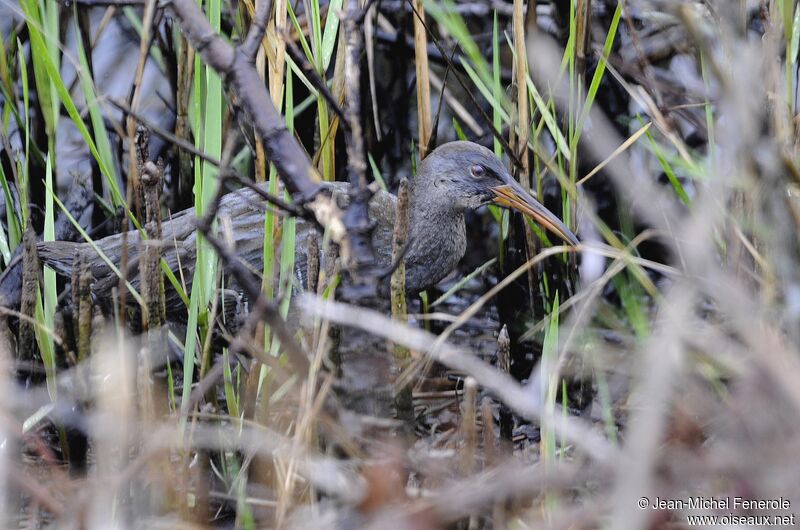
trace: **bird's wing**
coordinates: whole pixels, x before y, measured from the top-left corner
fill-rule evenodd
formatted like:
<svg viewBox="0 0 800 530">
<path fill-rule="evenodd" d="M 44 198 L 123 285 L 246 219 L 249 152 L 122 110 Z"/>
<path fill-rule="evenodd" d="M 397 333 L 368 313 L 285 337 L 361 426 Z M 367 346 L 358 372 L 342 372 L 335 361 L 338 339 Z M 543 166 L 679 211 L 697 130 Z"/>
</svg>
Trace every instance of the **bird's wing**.
<svg viewBox="0 0 800 530">
<path fill-rule="evenodd" d="M 369 218 L 376 223 L 372 236 L 373 249 L 380 268 L 387 268 L 392 264 L 391 241 L 395 216 L 396 196 L 384 191 L 377 191 L 373 196 L 369 204 Z M 295 266 L 295 276 L 299 287 L 305 289 L 308 284 L 307 271 L 309 242 L 315 233 L 319 243 L 323 238 L 317 226 L 313 223 L 301 219 L 297 221 L 295 244 L 296 249 Z M 331 193 L 338 207 L 343 210 L 349 206 L 350 198 L 347 192 L 349 184 L 338 182 L 326 183 L 322 186 Z M 325 256 L 320 254 L 320 269 L 326 269 Z"/>
<path fill-rule="evenodd" d="M 117 234 L 89 243 L 78 243 L 62 241 L 40 242 L 37 247 L 41 261 L 55 270 L 57 274 L 68 277 L 72 274 L 76 256 L 80 253 L 86 257 L 95 281 L 93 287 L 96 292 L 109 292 L 120 280 L 107 261 L 119 268 L 126 248 L 128 268 L 126 276 L 135 289 L 139 289 L 139 257 L 142 238 L 137 230 L 123 234 Z M 224 196 L 221 203 L 218 218 L 219 233 L 225 238 L 226 218 L 230 220 L 236 257 L 258 274 L 263 268 L 264 214 L 266 207 L 263 200 L 252 190 L 242 189 Z M 196 250 L 196 219 L 193 208 L 178 213 L 162 223 L 162 256 L 177 278 L 190 288 L 195 268 Z M 391 239 L 395 216 L 396 197 L 386 192 L 380 191 L 373 195 L 369 208 L 369 216 L 376 224 L 372 240 L 379 266 L 385 268 L 391 264 Z M 312 233 L 317 233 L 318 227 L 313 223 L 298 218 L 295 239 L 295 270 L 300 288 L 305 288 L 309 239 Z M 349 204 L 348 183 L 327 183 L 323 186 L 334 196 L 339 207 L 343 209 Z M 325 267 L 324 259 L 320 259 L 321 267 Z M 98 249 L 105 256 L 100 258 Z"/>
<path fill-rule="evenodd" d="M 392 245 L 393 233 L 396 215 L 397 200 L 396 196 L 384 191 L 378 191 L 373 196 L 369 205 L 369 211 L 370 219 L 375 222 L 375 226 L 372 236 L 373 248 L 379 267 L 386 268 L 392 265 Z"/>
<path fill-rule="evenodd" d="M 391 244 L 396 213 L 397 198 L 390 193 L 380 190 L 374 193 L 370 201 L 368 214 L 371 221 L 375 223 L 372 235 L 372 243 L 377 263 L 380 268 L 388 268 L 392 263 L 392 248 Z M 343 183 L 337 183 L 335 198 L 339 209 L 346 209 L 349 205 L 350 197 L 346 192 L 348 185 Z"/>
</svg>

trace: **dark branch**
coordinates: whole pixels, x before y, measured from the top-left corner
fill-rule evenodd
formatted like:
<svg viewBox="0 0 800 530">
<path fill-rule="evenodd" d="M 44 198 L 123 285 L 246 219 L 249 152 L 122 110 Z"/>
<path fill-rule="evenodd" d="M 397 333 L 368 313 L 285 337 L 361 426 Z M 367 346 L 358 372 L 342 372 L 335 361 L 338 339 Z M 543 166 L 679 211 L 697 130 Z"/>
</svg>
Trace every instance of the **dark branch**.
<svg viewBox="0 0 800 530">
<path fill-rule="evenodd" d="M 304 204 L 312 200 L 320 190 L 318 175 L 308 156 L 287 128 L 283 119 L 274 106 L 249 56 L 240 49 L 235 49 L 216 33 L 194 0 L 171 0 L 171 5 L 188 40 L 201 55 L 204 62 L 219 73 L 237 94 L 242 107 L 249 117 L 256 132 L 262 140 L 269 159 L 275 166 L 287 188 L 297 203 Z M 256 38 L 251 38 L 248 34 L 248 43 Z"/>
<path fill-rule="evenodd" d="M 376 263 L 371 237 L 374 225 L 369 216 L 369 201 L 373 195 L 366 182 L 366 160 L 363 135 L 360 118 L 361 95 L 360 90 L 360 60 L 363 43 L 361 30 L 358 26 L 360 11 L 356 0 L 347 0 L 347 13 L 342 20 L 344 33 L 345 51 L 346 115 L 350 128 L 345 134 L 348 169 L 350 202 L 343 219 L 347 232 L 350 254 L 345 256 L 348 268 L 356 273 L 353 282 L 343 294 L 347 298 L 354 299 L 369 298 L 377 293 Z"/>
<path fill-rule="evenodd" d="M 254 61 L 260 44 L 263 38 L 272 8 L 272 0 L 262 0 L 257 6 L 252 22 L 244 41 L 240 46 L 241 53 L 248 58 L 252 62 Z"/>
</svg>

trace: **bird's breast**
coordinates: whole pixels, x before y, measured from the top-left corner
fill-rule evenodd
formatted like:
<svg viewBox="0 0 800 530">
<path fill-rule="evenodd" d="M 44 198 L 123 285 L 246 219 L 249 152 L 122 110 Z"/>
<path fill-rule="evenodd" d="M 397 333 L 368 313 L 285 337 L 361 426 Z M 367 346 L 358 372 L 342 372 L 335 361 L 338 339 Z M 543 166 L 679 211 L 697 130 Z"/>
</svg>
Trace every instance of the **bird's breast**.
<svg viewBox="0 0 800 530">
<path fill-rule="evenodd" d="M 463 215 L 458 214 L 450 216 L 436 216 L 432 219 L 424 215 L 416 218 L 412 216 L 411 243 L 406 258 L 407 289 L 412 292 L 418 292 L 433 286 L 452 272 L 466 252 L 466 233 Z"/>
</svg>

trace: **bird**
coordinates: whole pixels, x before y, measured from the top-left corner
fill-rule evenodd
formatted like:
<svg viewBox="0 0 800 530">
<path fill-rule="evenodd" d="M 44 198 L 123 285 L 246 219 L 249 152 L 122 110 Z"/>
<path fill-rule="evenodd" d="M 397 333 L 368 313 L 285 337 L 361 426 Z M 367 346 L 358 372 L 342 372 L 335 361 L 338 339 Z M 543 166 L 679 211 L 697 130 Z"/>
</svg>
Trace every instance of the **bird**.
<svg viewBox="0 0 800 530">
<path fill-rule="evenodd" d="M 410 182 L 408 243 L 404 255 L 407 293 L 414 294 L 434 286 L 454 270 L 467 251 L 465 212 L 491 203 L 523 213 L 571 245 L 578 245 L 578 239 L 559 219 L 521 186 L 491 150 L 470 141 L 455 141 L 440 145 L 419 163 L 417 174 Z M 128 280 L 135 289 L 140 287 L 139 266 L 142 238 L 137 230 L 124 234 L 116 234 L 91 242 L 50 241 L 38 243 L 37 248 L 40 260 L 63 276 L 70 276 L 77 256 L 83 255 L 93 276 L 92 291 L 96 300 L 110 302 L 112 289 L 118 284 L 119 278 L 109 263 L 120 266 L 124 248 L 128 250 Z M 264 217 L 268 205 L 255 191 L 245 188 L 222 196 L 218 213 L 222 226 L 229 225 L 235 247 L 235 256 L 257 273 L 263 269 Z M 161 252 L 168 267 L 190 288 L 193 276 L 197 244 L 196 216 L 193 208 L 176 214 L 162 224 Z M 372 241 L 377 265 L 389 270 L 392 264 L 392 235 L 396 212 L 397 196 L 385 191 L 377 191 L 369 202 L 369 216 L 374 225 Z M 318 229 L 314 223 L 299 218 L 296 227 L 296 268 L 299 276 L 308 261 L 309 237 Z M 167 314 L 184 313 L 185 304 L 174 290 L 168 287 L 166 297 Z M 348 183 L 326 183 L 322 189 L 337 196 L 342 205 L 346 207 Z M 7 305 L 13 298 L 0 276 L 0 294 Z"/>
<path fill-rule="evenodd" d="M 455 141 L 441 145 L 422 161 L 410 189 L 409 246 L 405 260 L 407 291 L 419 292 L 435 285 L 455 269 L 467 250 L 465 212 L 489 204 L 493 204 L 518 211 L 532 218 L 542 226 L 573 246 L 578 244 L 578 239 L 559 219 L 519 184 L 492 151 L 476 143 L 465 141 Z"/>
</svg>

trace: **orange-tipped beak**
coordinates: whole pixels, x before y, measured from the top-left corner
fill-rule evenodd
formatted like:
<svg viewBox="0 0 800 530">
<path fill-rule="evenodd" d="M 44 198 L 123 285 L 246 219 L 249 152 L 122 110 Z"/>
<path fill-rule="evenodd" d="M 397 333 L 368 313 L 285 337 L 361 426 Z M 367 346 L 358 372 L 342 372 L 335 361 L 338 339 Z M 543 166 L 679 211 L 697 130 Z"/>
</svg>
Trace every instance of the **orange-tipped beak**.
<svg viewBox="0 0 800 530">
<path fill-rule="evenodd" d="M 515 181 L 511 181 L 511 183 L 498 186 L 491 189 L 495 196 L 492 202 L 498 205 L 519 211 L 533 219 L 548 230 L 557 235 L 565 241 L 573 245 L 579 245 L 577 237 L 552 213 L 527 192 Z"/>
</svg>

